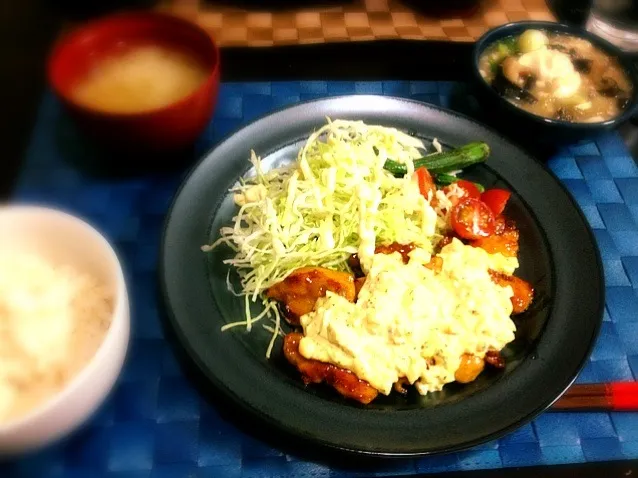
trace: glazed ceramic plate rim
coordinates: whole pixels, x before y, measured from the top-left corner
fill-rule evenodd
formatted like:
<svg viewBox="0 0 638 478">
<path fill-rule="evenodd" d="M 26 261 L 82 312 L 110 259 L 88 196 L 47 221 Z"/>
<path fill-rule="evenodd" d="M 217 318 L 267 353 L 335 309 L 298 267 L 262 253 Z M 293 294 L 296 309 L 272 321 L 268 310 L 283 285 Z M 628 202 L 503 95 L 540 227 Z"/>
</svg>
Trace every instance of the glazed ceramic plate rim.
<svg viewBox="0 0 638 478">
<path fill-rule="evenodd" d="M 195 166 L 179 189 L 167 215 L 160 251 L 160 284 L 170 323 L 187 354 L 213 385 L 248 412 L 281 430 L 329 447 L 361 453 L 391 456 L 411 456 L 459 450 L 496 438 L 530 421 L 554 402 L 574 380 L 588 358 L 600 328 L 604 306 L 604 287 L 601 258 L 591 229 L 572 197 L 548 169 L 494 131 L 459 114 L 412 100 L 374 95 L 352 95 L 310 101 L 277 111 L 249 124 L 222 141 Z M 199 247 L 209 241 L 211 219 L 228 190 L 210 189 L 217 177 L 239 177 L 244 171 L 249 153 L 252 148 L 264 155 L 302 138 L 325 122 L 325 117 L 363 120 L 413 129 L 422 134 L 442 138 L 447 144 L 461 144 L 479 139 L 489 142 L 493 152 L 489 166 L 506 179 L 529 206 L 545 234 L 553 260 L 555 292 L 549 318 L 536 348 L 537 358 L 526 358 L 515 371 L 476 395 L 444 407 L 410 410 L 379 410 L 342 406 L 313 395 L 269 373 L 241 345 L 232 333 L 220 333 L 221 318 L 210 288 L 206 260 Z M 434 439 L 429 430 L 445 430 L 445 439 Z M 578 233 L 578 248 L 569 240 Z M 569 230 L 571 234 L 560 234 L 561 227 Z M 204 322 L 198 317 L 211 317 Z"/>
</svg>

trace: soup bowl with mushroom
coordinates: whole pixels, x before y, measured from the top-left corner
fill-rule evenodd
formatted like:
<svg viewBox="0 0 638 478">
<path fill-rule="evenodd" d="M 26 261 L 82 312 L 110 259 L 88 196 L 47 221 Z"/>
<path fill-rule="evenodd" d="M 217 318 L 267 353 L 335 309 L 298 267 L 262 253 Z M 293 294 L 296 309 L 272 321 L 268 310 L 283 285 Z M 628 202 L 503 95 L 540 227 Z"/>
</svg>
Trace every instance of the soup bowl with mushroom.
<svg viewBox="0 0 638 478">
<path fill-rule="evenodd" d="M 488 32 L 475 44 L 473 57 L 475 82 L 485 109 L 492 110 L 498 121 L 510 128 L 525 131 L 525 135 L 538 134 L 538 140 L 562 140 L 571 141 L 617 127 L 633 115 L 638 104 L 638 93 L 635 70 L 631 61 L 616 47 L 594 35 L 575 27 L 551 22 L 519 22 L 505 25 Z"/>
</svg>

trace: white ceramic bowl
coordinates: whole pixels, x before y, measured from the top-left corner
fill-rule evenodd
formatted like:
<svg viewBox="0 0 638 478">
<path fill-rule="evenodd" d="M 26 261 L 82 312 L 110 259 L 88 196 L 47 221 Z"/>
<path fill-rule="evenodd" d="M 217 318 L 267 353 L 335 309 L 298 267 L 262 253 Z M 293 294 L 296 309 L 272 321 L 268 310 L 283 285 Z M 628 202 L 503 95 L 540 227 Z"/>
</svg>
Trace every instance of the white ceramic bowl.
<svg viewBox="0 0 638 478">
<path fill-rule="evenodd" d="M 58 210 L 28 205 L 11 205 L 0 207 L 0 249 L 7 250 L 25 246 L 49 260 L 70 265 L 79 271 L 93 275 L 114 291 L 114 306 L 111 324 L 94 356 L 63 389 L 21 418 L 0 425 L 0 456 L 5 458 L 40 448 L 67 435 L 86 421 L 107 397 L 121 371 L 128 347 L 130 328 L 130 315 L 127 291 L 122 269 L 114 250 L 100 233 L 82 220 Z"/>
</svg>

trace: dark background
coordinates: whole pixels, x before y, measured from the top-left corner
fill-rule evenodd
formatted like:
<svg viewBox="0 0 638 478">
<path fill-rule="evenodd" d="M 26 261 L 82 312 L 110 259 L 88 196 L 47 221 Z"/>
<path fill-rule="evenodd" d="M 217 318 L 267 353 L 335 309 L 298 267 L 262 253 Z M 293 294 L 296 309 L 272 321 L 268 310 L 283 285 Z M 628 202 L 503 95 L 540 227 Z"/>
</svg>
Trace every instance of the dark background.
<svg viewBox="0 0 638 478">
<path fill-rule="evenodd" d="M 6 200 L 10 195 L 20 169 L 46 83 L 45 78 L 46 59 L 53 42 L 63 26 L 70 21 L 79 21 L 124 6 L 146 7 L 152 5 L 153 0 L 0 0 L 0 56 L 2 63 L 0 69 L 0 135 L 2 171 L 0 175 L 0 196 Z M 385 41 L 346 44 L 256 49 L 244 48 L 229 48 L 222 51 L 222 81 L 321 79 L 326 80 L 462 80 L 468 77 L 467 71 L 472 45 L 436 42 Z M 532 468 L 440 474 L 446 478 L 472 478 L 486 476 L 497 478 L 575 477 L 608 478 L 638 476 L 638 460 L 630 461 L 558 466 L 547 468 Z M 550 0 L 550 5 L 560 20 L 570 23 L 583 24 L 590 4 L 587 0 Z M 620 131 L 634 158 L 638 158 L 638 128 L 632 121 L 621 127 Z M 256 64 L 268 66 L 264 68 L 255 68 Z M 285 6 L 278 0 L 278 7 Z M 415 6 L 425 3 L 416 1 Z"/>
</svg>

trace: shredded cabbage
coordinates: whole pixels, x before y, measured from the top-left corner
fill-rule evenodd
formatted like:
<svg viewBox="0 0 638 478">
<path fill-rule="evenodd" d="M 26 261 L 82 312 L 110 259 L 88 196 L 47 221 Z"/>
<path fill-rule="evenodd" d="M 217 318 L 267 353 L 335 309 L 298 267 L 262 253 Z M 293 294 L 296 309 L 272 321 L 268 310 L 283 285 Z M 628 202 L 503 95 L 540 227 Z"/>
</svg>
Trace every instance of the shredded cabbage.
<svg viewBox="0 0 638 478">
<path fill-rule="evenodd" d="M 260 296 L 262 292 L 284 279 L 296 269 L 306 266 L 319 266 L 348 271 L 347 258 L 357 252 L 363 269 L 367 270 L 376 245 L 397 242 L 404 244 L 411 243 L 430 251 L 445 221 L 421 194 L 416 183 L 412 180 L 413 160 L 423 156 L 425 147 L 421 141 L 394 128 L 366 124 L 362 121 L 328 120 L 327 124 L 311 135 L 298 154 L 297 160 L 289 166 L 264 171 L 261 159 L 252 151 L 250 160 L 254 167 L 255 175 L 231 189 L 239 211 L 233 219 L 233 225 L 221 228 L 219 238 L 212 244 L 201 249 L 208 251 L 222 244 L 228 245 L 235 253 L 234 257 L 223 261 L 238 272 L 246 305 L 246 320 L 225 325 L 224 329 L 243 324 L 250 330 L 253 323 L 267 316 L 273 319 L 274 327 L 263 326 L 274 333 L 268 349 L 268 356 L 280 329 L 280 318 L 276 305 Z M 382 168 L 387 158 L 405 163 L 409 173 L 402 178 L 397 178 Z M 251 318 L 250 303 L 263 300 L 264 312 Z"/>
</svg>

